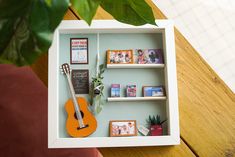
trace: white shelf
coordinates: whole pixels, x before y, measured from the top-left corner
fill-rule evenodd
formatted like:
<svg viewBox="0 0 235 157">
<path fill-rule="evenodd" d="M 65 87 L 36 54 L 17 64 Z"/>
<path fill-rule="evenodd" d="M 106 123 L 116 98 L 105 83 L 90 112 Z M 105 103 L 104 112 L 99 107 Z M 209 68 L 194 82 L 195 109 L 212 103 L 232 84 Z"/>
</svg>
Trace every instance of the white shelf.
<svg viewBox="0 0 235 157">
<path fill-rule="evenodd" d="M 164 68 L 165 65 L 163 64 L 107 64 L 107 68 Z"/>
<path fill-rule="evenodd" d="M 162 97 L 111 97 L 107 98 L 107 101 L 110 102 L 116 102 L 120 101 L 118 102 L 123 101 L 147 101 L 162 100 L 166 100 L 166 97 L 164 96 Z"/>
</svg>

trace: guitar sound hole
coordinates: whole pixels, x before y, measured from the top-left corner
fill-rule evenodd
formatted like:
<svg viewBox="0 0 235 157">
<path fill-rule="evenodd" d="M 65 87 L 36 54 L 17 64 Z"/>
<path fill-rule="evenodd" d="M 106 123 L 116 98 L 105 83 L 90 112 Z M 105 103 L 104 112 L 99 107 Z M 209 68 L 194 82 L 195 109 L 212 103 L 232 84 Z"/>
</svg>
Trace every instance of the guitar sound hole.
<svg viewBox="0 0 235 157">
<path fill-rule="evenodd" d="M 81 111 L 80 111 L 82 118 L 84 117 L 84 113 Z M 73 118 L 78 119 L 75 111 L 74 116 L 75 117 Z"/>
</svg>

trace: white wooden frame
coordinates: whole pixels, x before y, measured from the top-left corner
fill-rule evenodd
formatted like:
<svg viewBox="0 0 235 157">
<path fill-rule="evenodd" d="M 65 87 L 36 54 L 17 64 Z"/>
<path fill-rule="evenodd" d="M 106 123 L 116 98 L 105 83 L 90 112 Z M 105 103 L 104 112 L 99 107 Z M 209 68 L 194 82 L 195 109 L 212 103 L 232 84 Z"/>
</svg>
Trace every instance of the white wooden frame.
<svg viewBox="0 0 235 157">
<path fill-rule="evenodd" d="M 112 20 L 93 20 L 92 25 L 88 26 L 84 21 L 74 20 L 69 21 L 62 21 L 54 33 L 54 37 L 52 45 L 49 50 L 49 77 L 48 110 L 48 148 L 73 148 L 96 147 L 117 147 L 140 146 L 153 146 L 172 145 L 176 145 L 180 143 L 179 123 L 178 106 L 177 77 L 176 79 L 176 62 L 174 36 L 174 31 L 173 22 L 168 20 L 156 20 L 158 26 L 149 25 L 139 26 L 138 27 L 125 24 Z M 164 136 L 145 136 L 123 137 L 98 137 L 76 138 L 60 138 L 59 135 L 58 124 L 59 126 L 58 103 L 59 105 L 58 98 L 59 92 L 58 88 L 59 84 L 58 78 L 60 70 L 59 69 L 59 40 L 60 34 L 67 33 L 104 33 L 102 32 L 118 33 L 122 32 L 123 33 L 152 33 L 161 32 L 163 36 L 164 55 L 165 59 L 165 65 L 161 67 L 164 68 L 167 98 L 166 100 L 166 106 L 168 121 L 167 119 L 168 127 L 168 135 Z"/>
</svg>

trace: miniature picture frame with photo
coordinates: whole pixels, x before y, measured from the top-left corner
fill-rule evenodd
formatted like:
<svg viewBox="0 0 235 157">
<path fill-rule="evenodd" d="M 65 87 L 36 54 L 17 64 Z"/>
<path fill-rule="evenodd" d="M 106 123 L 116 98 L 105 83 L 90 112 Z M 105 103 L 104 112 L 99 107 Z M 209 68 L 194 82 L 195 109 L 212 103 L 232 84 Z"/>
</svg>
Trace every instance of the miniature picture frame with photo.
<svg viewBox="0 0 235 157">
<path fill-rule="evenodd" d="M 110 136 L 112 137 L 129 136 L 137 136 L 137 133 L 136 120 L 112 120 L 114 121 L 110 121 Z"/>
<path fill-rule="evenodd" d="M 88 53 L 88 38 L 70 38 L 70 63 L 73 64 L 88 64 L 88 58 L 89 60 Z"/>
<path fill-rule="evenodd" d="M 163 56 L 163 52 L 162 49 L 136 49 L 134 53 L 134 63 L 137 64 L 163 64 L 164 62 Z"/>
<path fill-rule="evenodd" d="M 165 96 L 165 90 L 163 86 L 143 86 L 142 90 L 144 98 L 145 97 L 158 97 Z"/>
<path fill-rule="evenodd" d="M 107 50 L 107 64 L 133 64 L 133 50 Z"/>
</svg>

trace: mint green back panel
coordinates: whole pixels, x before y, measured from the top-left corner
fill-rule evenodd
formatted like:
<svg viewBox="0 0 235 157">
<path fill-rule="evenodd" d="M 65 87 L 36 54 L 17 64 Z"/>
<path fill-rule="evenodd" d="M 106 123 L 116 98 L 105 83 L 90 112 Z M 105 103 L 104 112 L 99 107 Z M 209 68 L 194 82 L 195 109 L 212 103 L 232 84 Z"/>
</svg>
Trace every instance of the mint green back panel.
<svg viewBox="0 0 235 157">
<path fill-rule="evenodd" d="M 109 120 L 137 120 L 137 125 L 141 124 L 145 125 L 149 115 L 153 115 L 160 114 L 162 119 L 166 119 L 166 102 L 162 100 L 160 101 L 145 101 L 123 102 L 109 102 L 105 101 L 106 103 L 101 113 L 96 116 L 98 127 L 96 131 L 89 137 L 102 137 L 109 136 Z M 142 86 L 151 85 L 149 86 L 163 85 L 165 84 L 164 79 L 164 68 L 161 69 L 106 69 L 104 76 L 105 92 L 104 90 L 105 99 L 110 96 L 110 85 L 113 83 L 121 84 L 121 96 L 125 96 L 125 88 L 127 84 L 137 84 L 137 96 L 142 96 Z M 162 34 L 158 33 L 144 33 L 134 34 L 130 33 L 120 34 L 112 34 L 108 33 L 106 34 L 100 34 L 100 63 L 106 63 L 106 50 L 119 49 L 140 49 L 161 48 L 163 47 L 162 38 Z M 89 64 L 76 64 L 71 65 L 72 69 L 89 69 L 89 79 L 95 75 L 96 69 L 97 40 L 97 34 L 61 34 L 59 40 L 59 64 L 70 63 L 70 38 L 88 38 L 89 46 Z M 64 109 L 64 106 L 66 102 L 70 97 L 67 81 L 64 75 L 60 74 L 59 75 L 59 137 L 69 137 L 66 132 L 65 126 L 67 115 Z M 164 132 L 167 133 L 167 126 L 164 124 Z M 84 97 L 88 98 L 88 95 L 79 95 Z"/>
</svg>

